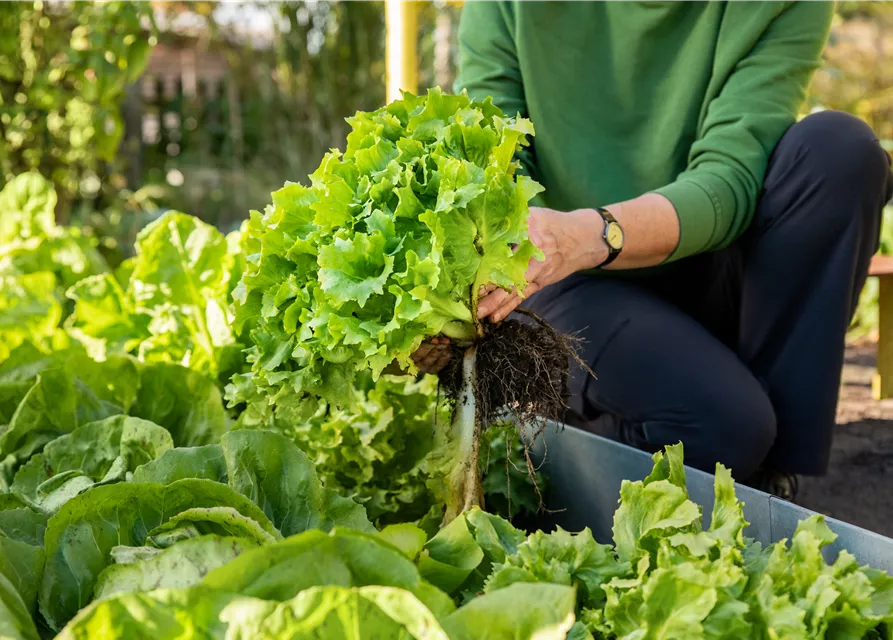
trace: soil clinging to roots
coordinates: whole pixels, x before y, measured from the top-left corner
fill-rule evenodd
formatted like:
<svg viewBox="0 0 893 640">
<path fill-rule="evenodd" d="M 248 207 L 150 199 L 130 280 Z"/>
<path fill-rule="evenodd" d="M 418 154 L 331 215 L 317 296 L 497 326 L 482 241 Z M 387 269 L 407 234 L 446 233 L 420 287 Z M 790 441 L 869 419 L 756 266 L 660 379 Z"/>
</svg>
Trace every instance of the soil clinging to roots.
<svg viewBox="0 0 893 640">
<path fill-rule="evenodd" d="M 520 432 L 524 442 L 524 455 L 528 474 L 539 497 L 539 508 L 544 511 L 543 498 L 536 480 L 536 469 L 530 455 L 530 448 L 542 434 L 549 422 L 563 422 L 569 400 L 568 383 L 572 359 L 591 375 L 591 369 L 577 356 L 578 338 L 561 334 L 533 312 L 518 310 L 524 317 L 520 320 L 507 320 L 495 325 L 487 325 L 483 336 L 475 345 L 466 348 L 456 347 L 449 364 L 440 374 L 441 391 L 453 405 L 452 435 L 463 449 L 460 456 L 465 462 L 453 469 L 447 482 L 449 488 L 444 524 L 448 523 L 460 513 L 474 506 L 484 506 L 478 462 L 481 434 L 492 424 L 511 419 Z"/>
<path fill-rule="evenodd" d="M 540 436 L 549 421 L 562 422 L 565 418 L 569 398 L 568 383 L 570 362 L 574 361 L 592 375 L 589 367 L 576 355 L 581 339 L 560 333 L 532 312 L 517 309 L 525 318 L 521 320 L 510 319 L 495 325 L 486 325 L 485 335 L 477 342 L 477 374 L 474 387 L 475 419 L 481 430 L 509 416 L 525 434 L 528 447 Z M 454 357 L 440 375 L 441 392 L 448 400 L 461 401 L 463 377 L 463 348 L 454 346 Z M 527 454 L 528 471 L 533 479 L 535 469 Z"/>
</svg>

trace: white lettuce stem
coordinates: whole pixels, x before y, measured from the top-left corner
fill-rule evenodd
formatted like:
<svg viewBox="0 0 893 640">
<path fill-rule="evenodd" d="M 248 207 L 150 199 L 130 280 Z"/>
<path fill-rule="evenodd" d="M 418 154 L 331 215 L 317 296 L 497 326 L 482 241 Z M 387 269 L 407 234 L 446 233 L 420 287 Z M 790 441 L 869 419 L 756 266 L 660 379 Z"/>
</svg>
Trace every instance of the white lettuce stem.
<svg viewBox="0 0 893 640">
<path fill-rule="evenodd" d="M 477 417 L 474 391 L 476 386 L 477 374 L 476 346 L 470 346 L 463 355 L 462 385 L 458 398 L 451 428 L 456 448 L 455 466 L 450 472 L 448 479 L 448 495 L 445 515 L 443 525 L 447 524 L 461 513 L 475 506 L 482 506 L 482 493 L 478 461 L 481 430 Z"/>
</svg>

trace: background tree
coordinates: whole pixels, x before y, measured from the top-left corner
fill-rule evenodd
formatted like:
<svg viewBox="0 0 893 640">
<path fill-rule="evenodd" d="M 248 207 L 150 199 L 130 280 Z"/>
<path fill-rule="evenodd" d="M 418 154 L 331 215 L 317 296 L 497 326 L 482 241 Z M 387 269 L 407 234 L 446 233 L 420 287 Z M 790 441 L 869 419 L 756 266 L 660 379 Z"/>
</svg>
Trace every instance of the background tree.
<svg viewBox="0 0 893 640">
<path fill-rule="evenodd" d="M 124 130 L 120 107 L 127 85 L 137 79 L 145 67 L 154 39 L 151 33 L 151 17 L 146 4 L 131 2 L 102 2 L 47 3 L 39 1 L 0 3 L 0 28 L 5 35 L 0 42 L 0 179 L 4 183 L 16 175 L 29 170 L 37 170 L 54 182 L 59 198 L 58 217 L 65 222 L 75 200 L 88 199 L 97 204 L 104 183 L 122 185 L 109 174 Z"/>
</svg>

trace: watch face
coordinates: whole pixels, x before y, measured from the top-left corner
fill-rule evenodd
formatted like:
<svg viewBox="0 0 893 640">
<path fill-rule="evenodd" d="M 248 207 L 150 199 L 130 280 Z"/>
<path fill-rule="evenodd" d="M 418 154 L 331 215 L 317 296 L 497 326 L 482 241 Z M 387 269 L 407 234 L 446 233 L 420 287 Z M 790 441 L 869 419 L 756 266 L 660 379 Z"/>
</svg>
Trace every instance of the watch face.
<svg viewBox="0 0 893 640">
<path fill-rule="evenodd" d="M 608 225 L 605 233 L 605 237 L 607 242 L 612 249 L 618 250 L 622 248 L 624 239 L 623 231 L 619 224 L 613 222 Z"/>
</svg>

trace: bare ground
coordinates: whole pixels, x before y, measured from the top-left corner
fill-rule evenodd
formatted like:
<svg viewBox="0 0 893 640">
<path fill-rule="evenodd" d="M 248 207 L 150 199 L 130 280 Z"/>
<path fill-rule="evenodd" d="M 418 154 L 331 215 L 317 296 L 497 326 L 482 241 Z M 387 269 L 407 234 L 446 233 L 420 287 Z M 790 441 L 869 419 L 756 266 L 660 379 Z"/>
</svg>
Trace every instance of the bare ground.
<svg viewBox="0 0 893 640">
<path fill-rule="evenodd" d="M 876 357 L 876 347 L 871 342 L 848 346 L 837 416 L 837 426 L 828 475 L 821 477 L 805 477 L 800 479 L 800 492 L 796 501 L 803 506 L 847 522 L 893 537 L 893 400 L 875 401 L 871 396 L 871 383 Z"/>
</svg>

